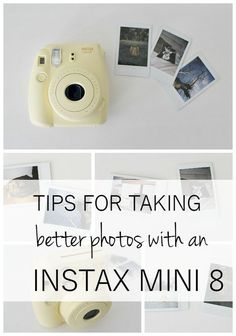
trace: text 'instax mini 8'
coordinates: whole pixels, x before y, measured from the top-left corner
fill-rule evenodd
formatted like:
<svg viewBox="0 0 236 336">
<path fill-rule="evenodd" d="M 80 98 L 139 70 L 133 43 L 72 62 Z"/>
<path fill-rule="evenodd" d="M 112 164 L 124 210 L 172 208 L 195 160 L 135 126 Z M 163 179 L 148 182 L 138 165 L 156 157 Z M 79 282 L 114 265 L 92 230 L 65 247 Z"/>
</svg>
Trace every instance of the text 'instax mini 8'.
<svg viewBox="0 0 236 336">
<path fill-rule="evenodd" d="M 35 59 L 31 76 L 29 88 L 29 110 L 31 122 L 35 125 L 47 127 L 54 126 L 67 126 L 94 125 L 104 123 L 106 119 L 108 104 L 108 83 L 104 52 L 99 44 L 63 44 L 61 45 L 48 45 L 38 53 Z"/>
</svg>

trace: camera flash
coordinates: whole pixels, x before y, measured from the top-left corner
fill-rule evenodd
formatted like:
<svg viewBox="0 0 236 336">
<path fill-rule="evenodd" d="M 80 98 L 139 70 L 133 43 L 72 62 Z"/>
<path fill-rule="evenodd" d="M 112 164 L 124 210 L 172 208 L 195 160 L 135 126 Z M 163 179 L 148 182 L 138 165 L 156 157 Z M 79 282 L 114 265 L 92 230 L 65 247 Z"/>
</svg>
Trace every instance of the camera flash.
<svg viewBox="0 0 236 336">
<path fill-rule="evenodd" d="M 59 48 L 56 48 L 52 49 L 52 51 L 51 62 L 53 66 L 59 66 L 61 62 L 61 49 Z"/>
</svg>

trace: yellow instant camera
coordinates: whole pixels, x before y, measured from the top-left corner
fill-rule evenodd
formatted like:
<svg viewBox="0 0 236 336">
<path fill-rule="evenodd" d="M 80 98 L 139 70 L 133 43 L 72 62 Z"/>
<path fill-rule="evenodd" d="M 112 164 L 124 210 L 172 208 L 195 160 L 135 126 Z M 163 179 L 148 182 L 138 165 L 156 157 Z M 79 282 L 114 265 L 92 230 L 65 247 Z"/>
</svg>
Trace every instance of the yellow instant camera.
<svg viewBox="0 0 236 336">
<path fill-rule="evenodd" d="M 38 53 L 35 59 L 31 76 L 29 88 L 29 112 L 31 121 L 34 125 L 47 127 L 54 126 L 67 126 L 94 125 L 104 123 L 106 119 L 108 106 L 108 83 L 104 52 L 99 44 L 63 44 L 61 45 L 48 45 Z"/>
<path fill-rule="evenodd" d="M 59 289 L 53 292 L 50 282 L 44 279 L 45 290 L 37 287 L 39 291 L 33 293 L 39 295 L 40 301 L 36 301 L 32 302 L 35 315 L 39 323 L 44 327 L 49 328 L 53 328 L 65 323 L 75 330 L 83 329 L 92 325 L 104 317 L 112 306 L 111 301 L 107 301 L 108 297 L 106 293 L 102 290 L 95 291 L 94 298 L 91 302 L 92 292 L 88 291 L 82 289 L 68 292 L 65 295 L 65 290 Z M 60 270 L 59 283 L 66 285 L 68 278 L 60 278 L 67 269 L 71 275 L 71 269 L 77 270 L 78 266 L 83 269 L 91 268 L 99 271 L 106 263 L 107 258 L 103 251 L 98 249 L 94 251 L 94 258 L 90 259 L 90 250 L 85 248 L 79 250 L 67 251 L 62 252 L 61 250 L 56 252 L 44 255 L 40 255 L 35 261 L 35 266 L 37 270 L 37 274 L 46 269 L 51 275 L 56 269 Z M 89 283 L 92 287 L 96 280 L 92 273 Z M 83 271 L 80 280 L 82 284 L 85 279 L 85 274 Z M 37 282 L 42 283 L 43 278 L 37 278 Z"/>
<path fill-rule="evenodd" d="M 65 291 L 60 289 L 55 292 L 52 291 L 50 283 L 44 279 L 46 291 L 39 289 L 39 296 L 42 300 L 32 302 L 34 313 L 39 323 L 46 328 L 53 328 L 65 323 L 75 330 L 83 329 L 91 326 L 104 317 L 112 306 L 112 302 L 105 300 L 109 297 L 102 291 L 95 291 L 94 301 L 89 299 L 92 292 L 82 290 L 67 292 L 65 297 Z M 46 270 L 51 274 L 58 268 L 62 274 L 66 270 L 77 269 L 78 264 L 82 269 L 91 268 L 97 270 L 101 269 L 106 261 L 106 258 L 104 254 L 101 250 L 95 250 L 94 259 L 89 259 L 90 251 L 85 248 L 79 250 L 67 251 L 63 253 L 56 251 L 56 252 L 40 256 L 35 265 L 39 273 L 41 269 Z M 92 285 L 95 279 L 92 275 L 88 282 Z M 85 281 L 85 276 L 83 271 L 82 274 L 81 282 Z M 60 283 L 66 285 L 65 278 L 62 278 Z M 69 298 L 73 298 L 74 301 L 68 301 Z M 42 282 L 42 278 L 36 280 Z M 55 300 L 51 300 L 53 296 Z"/>
<path fill-rule="evenodd" d="M 33 308 L 36 316 L 40 324 L 45 327 L 50 328 L 56 327 L 64 323 L 66 323 L 74 329 L 79 330 L 84 328 L 89 327 L 105 316 L 111 306 L 111 302 L 107 301 L 102 302 L 48 302 L 33 302 Z"/>
</svg>

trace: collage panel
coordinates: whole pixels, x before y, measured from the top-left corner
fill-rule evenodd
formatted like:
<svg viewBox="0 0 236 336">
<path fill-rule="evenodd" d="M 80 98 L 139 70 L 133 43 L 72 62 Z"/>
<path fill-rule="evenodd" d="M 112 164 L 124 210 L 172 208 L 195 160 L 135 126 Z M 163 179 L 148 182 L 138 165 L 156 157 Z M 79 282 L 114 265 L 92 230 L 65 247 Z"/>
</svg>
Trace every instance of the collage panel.
<svg viewBox="0 0 236 336">
<path fill-rule="evenodd" d="M 31 215 L 34 204 L 33 194 L 48 195 L 48 197 L 66 196 L 75 191 L 77 182 L 85 182 L 81 185 L 87 185 L 92 179 L 91 173 L 92 169 L 91 158 L 91 153 L 6 153 L 4 156 L 4 184 L 5 224 L 4 231 L 6 244 L 5 247 L 5 261 L 11 265 L 11 253 L 15 256 L 14 251 L 21 257 L 21 248 L 18 244 L 22 245 L 30 243 L 30 238 L 24 233 L 32 230 L 34 224 L 31 218 L 27 219 L 27 215 Z M 4 315 L 4 332 L 75 332 L 76 328 L 68 325 L 60 319 L 53 328 L 48 321 L 43 319 L 44 314 L 51 316 L 52 322 L 54 317 L 55 311 L 53 304 L 45 307 L 45 312 L 43 310 L 37 310 L 37 302 L 5 300 L 3 305 Z M 120 332 L 124 333 L 141 331 L 141 302 L 120 302 L 113 302 L 102 318 L 98 318 L 94 327 L 88 318 L 88 324 L 84 331 L 93 333 L 98 332 Z M 64 202 L 52 211 L 43 210 L 42 224 L 55 230 L 60 227 L 69 232 L 90 232 L 90 224 L 82 210 L 82 205 L 78 209 L 79 213 L 63 212 L 62 206 L 66 204 Z M 20 217 L 24 221 L 24 225 L 20 225 L 19 230 L 16 229 L 13 221 Z M 68 309 L 66 317 L 73 312 Z M 79 306 L 84 302 L 77 302 L 79 313 Z M 31 227 L 26 227 L 29 220 Z M 97 307 L 102 304 L 97 301 Z M 95 312 L 94 308 L 88 312 Z M 6 275 L 6 281 L 10 280 Z M 9 253 L 6 247 L 10 248 Z M 123 323 L 119 323 L 122 318 Z M 15 213 L 9 217 L 13 212 Z"/>
<path fill-rule="evenodd" d="M 4 9 L 4 98 L 4 149 L 108 149 L 112 150 L 141 149 L 232 149 L 232 6 L 228 4 L 171 4 L 119 4 L 5 4 Z M 12 90 L 14 82 L 21 83 L 19 90 Z M 17 49 L 17 62 L 14 56 Z M 58 23 L 63 22 L 59 30 Z"/>
<path fill-rule="evenodd" d="M 213 183 L 217 184 L 215 194 L 218 204 L 218 210 L 221 214 L 223 218 L 221 223 L 223 231 L 227 233 L 228 237 L 224 242 L 223 236 L 217 239 L 222 241 L 218 248 L 219 253 L 211 254 L 209 266 L 213 267 L 215 261 L 217 265 L 217 269 L 222 269 L 229 280 L 225 284 L 230 292 L 232 289 L 232 267 L 230 255 L 232 255 L 232 249 L 228 248 L 232 242 L 232 224 L 227 223 L 222 210 L 222 201 L 220 196 L 227 198 L 226 202 L 231 202 L 228 193 L 220 194 L 226 186 L 231 184 L 232 176 L 232 154 L 204 153 L 136 153 L 131 154 L 123 153 L 102 153 L 96 155 L 96 179 L 107 180 L 121 180 L 122 185 L 131 185 L 134 180 L 141 184 L 149 183 L 147 181 L 155 181 L 159 187 L 164 180 L 183 181 L 191 181 L 190 186 L 193 187 L 192 193 L 199 193 L 209 202 Z M 162 333 L 167 332 L 172 333 L 195 332 L 201 333 L 216 332 L 232 332 L 233 310 L 232 298 L 229 302 L 227 294 L 225 301 L 221 298 L 217 301 L 217 296 L 210 300 L 211 295 L 207 291 L 204 295 L 204 299 L 196 301 L 192 300 L 184 301 L 187 296 L 183 296 L 180 300 L 176 293 L 172 300 L 168 299 L 168 294 L 162 288 L 163 295 L 155 301 L 145 301 L 142 312 L 144 315 L 144 330 L 148 333 Z M 164 255 L 157 249 L 155 253 L 152 249 L 149 258 L 153 257 L 151 267 L 155 268 L 155 262 L 163 260 L 163 265 L 167 267 L 170 257 Z M 201 256 L 206 259 L 209 252 L 205 251 L 202 255 L 199 251 L 198 265 L 200 270 L 203 265 L 199 262 Z M 174 259 L 174 263 L 181 266 L 185 264 L 184 260 L 180 260 Z M 213 214 L 213 219 L 214 230 L 219 230 L 218 224 L 214 222 L 216 219 Z M 189 217 L 189 233 L 192 230 L 190 225 L 194 225 Z M 148 220 L 144 222 L 145 216 L 142 223 L 148 228 Z M 181 218 L 176 214 L 174 218 L 181 222 Z M 211 215 L 207 218 L 207 221 L 211 221 Z M 190 264 L 193 268 L 193 262 L 190 258 Z M 164 220 L 161 216 L 156 218 L 160 220 Z M 165 195 L 168 194 L 168 190 L 164 190 Z M 135 191 L 130 186 L 130 192 Z M 211 225 L 210 234 L 213 229 Z M 165 282 L 164 274 L 162 280 Z M 192 254 L 189 250 L 191 259 Z M 229 258 L 225 257 L 228 253 Z M 172 191 L 176 190 L 175 186 Z"/>
</svg>

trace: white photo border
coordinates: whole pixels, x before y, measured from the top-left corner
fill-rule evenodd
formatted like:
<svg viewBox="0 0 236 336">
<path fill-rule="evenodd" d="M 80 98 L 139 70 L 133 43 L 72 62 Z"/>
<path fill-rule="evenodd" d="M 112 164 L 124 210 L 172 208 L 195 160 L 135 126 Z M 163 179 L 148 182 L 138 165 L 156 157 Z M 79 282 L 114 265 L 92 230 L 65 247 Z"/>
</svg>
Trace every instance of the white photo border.
<svg viewBox="0 0 236 336">
<path fill-rule="evenodd" d="M 204 64 L 207 68 L 214 78 L 215 79 L 191 98 L 185 102 L 183 100 L 179 94 L 176 90 L 173 85 L 178 73 L 177 73 L 175 78 L 170 89 L 169 86 L 165 86 L 166 91 L 167 91 L 175 104 L 178 110 L 182 109 L 194 100 L 211 87 L 217 82 L 220 78 L 216 71 L 214 69 L 210 64 L 203 53 L 199 52 L 194 54 L 194 56 L 190 58 L 187 62 L 183 64 L 179 71 L 184 67 L 190 63 L 196 58 L 199 57 Z"/>
<path fill-rule="evenodd" d="M 122 23 L 118 25 L 117 32 L 116 48 L 115 67 L 115 75 L 126 76 L 145 77 L 149 77 L 150 73 L 150 56 L 151 50 L 152 36 L 152 32 L 153 26 L 149 24 L 134 23 L 130 22 L 130 23 L 127 22 L 123 24 Z M 134 28 L 149 29 L 148 45 L 147 66 L 139 66 L 123 65 L 119 65 L 118 63 L 119 55 L 120 37 L 120 33 L 121 27 Z"/>
<path fill-rule="evenodd" d="M 150 55 L 150 59 L 151 61 L 151 56 L 154 51 L 154 49 L 163 31 L 164 30 L 174 35 L 187 41 L 188 43 L 183 54 L 175 72 L 176 73 L 172 76 L 168 74 L 163 71 L 156 68 L 150 65 L 150 69 L 151 77 L 160 81 L 167 84 L 172 84 L 183 64 L 189 49 L 192 42 L 192 39 L 188 36 L 183 33 L 168 26 L 163 25 L 159 28 L 157 36 L 153 44 Z"/>
<path fill-rule="evenodd" d="M 51 162 L 49 161 L 45 161 L 41 162 L 35 162 L 23 163 L 17 164 L 7 165 L 3 167 L 3 171 L 13 169 L 29 167 L 37 166 L 38 168 L 38 172 L 39 178 L 38 177 L 39 188 L 39 192 L 44 194 L 45 190 L 45 182 L 46 184 L 48 180 L 51 180 L 52 171 L 51 170 Z M 17 203 L 5 204 L 3 205 L 9 207 L 28 206 L 34 204 L 33 200 L 32 202 Z M 5 187 L 5 182 L 9 180 L 5 179 L 4 178 L 3 183 L 4 183 L 3 188 Z"/>
</svg>

